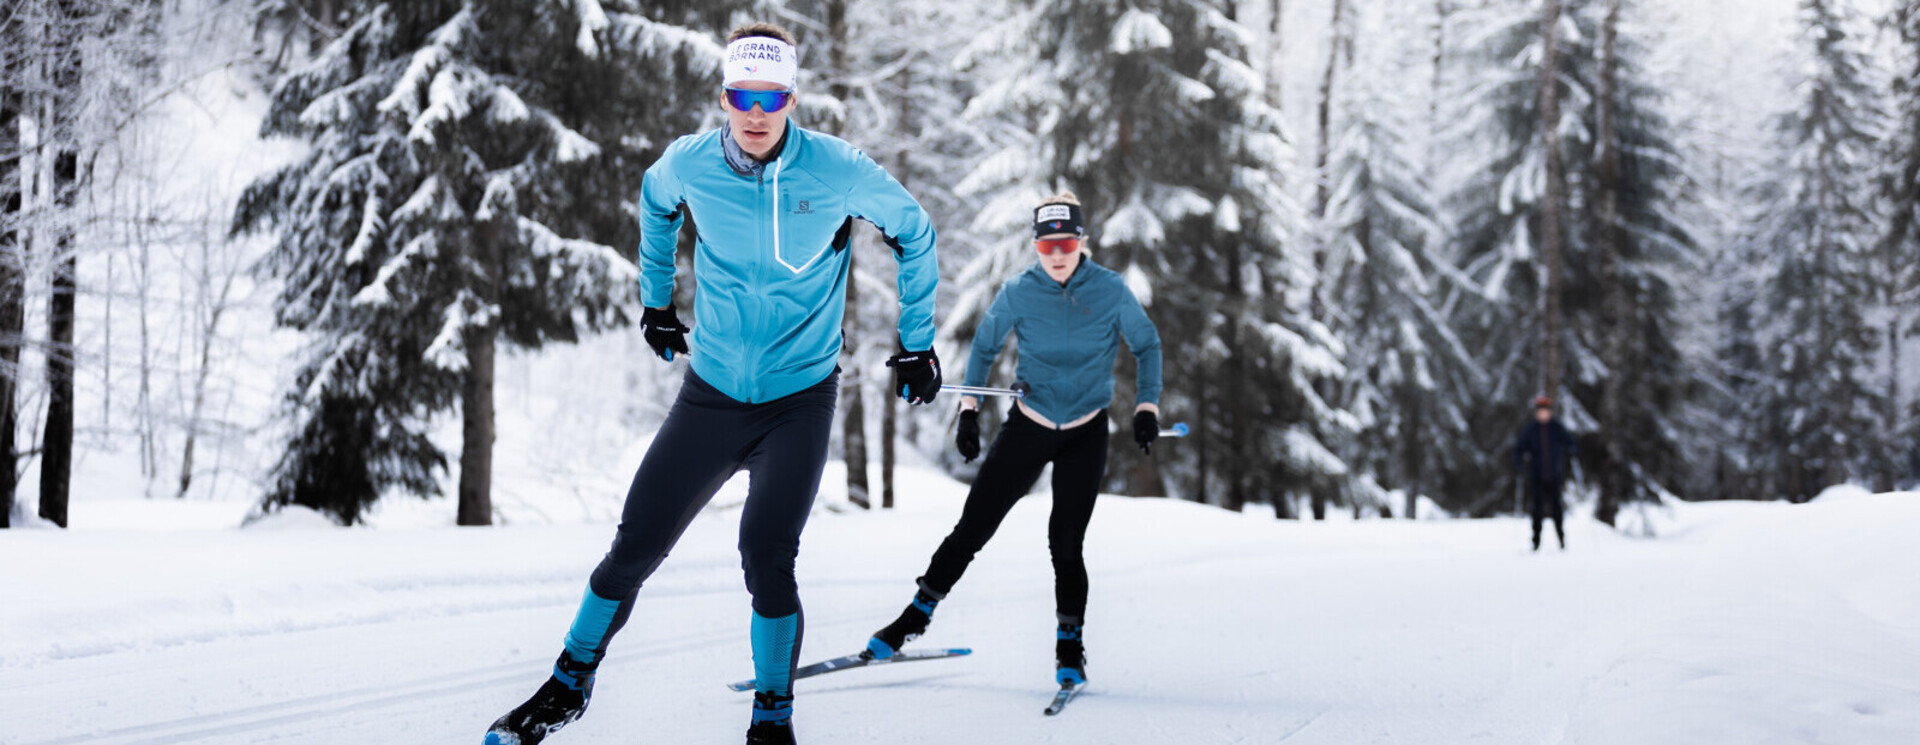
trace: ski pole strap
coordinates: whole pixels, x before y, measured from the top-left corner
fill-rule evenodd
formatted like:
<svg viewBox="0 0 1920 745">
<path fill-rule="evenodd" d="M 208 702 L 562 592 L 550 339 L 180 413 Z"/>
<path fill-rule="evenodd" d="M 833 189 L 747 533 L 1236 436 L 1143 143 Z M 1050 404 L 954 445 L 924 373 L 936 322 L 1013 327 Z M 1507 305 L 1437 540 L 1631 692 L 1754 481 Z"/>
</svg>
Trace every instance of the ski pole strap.
<svg viewBox="0 0 1920 745">
<path fill-rule="evenodd" d="M 1183 422 L 1181 423 L 1176 423 L 1172 428 L 1159 430 L 1159 437 L 1187 437 L 1190 433 L 1189 426 Z"/>
<path fill-rule="evenodd" d="M 1006 396 L 1016 398 L 1024 398 L 1030 391 L 1030 386 L 1022 382 L 1013 384 L 1010 388 L 998 388 L 944 384 L 940 387 L 942 391 L 955 393 L 963 395 L 986 396 Z"/>
</svg>

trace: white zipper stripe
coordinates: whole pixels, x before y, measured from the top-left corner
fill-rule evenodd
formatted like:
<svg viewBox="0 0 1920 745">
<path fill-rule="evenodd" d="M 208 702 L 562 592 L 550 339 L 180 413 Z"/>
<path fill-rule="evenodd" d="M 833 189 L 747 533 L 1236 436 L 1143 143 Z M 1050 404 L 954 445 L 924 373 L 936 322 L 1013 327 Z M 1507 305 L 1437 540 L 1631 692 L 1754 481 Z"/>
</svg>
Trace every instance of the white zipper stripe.
<svg viewBox="0 0 1920 745">
<path fill-rule="evenodd" d="M 774 247 L 776 260 L 796 275 L 802 272 L 828 250 L 823 248 L 798 267 L 785 261 L 781 251 L 779 219 L 780 206 L 779 178 L 784 162 L 784 157 L 776 159 L 774 164 L 773 183 L 774 194 L 773 199 L 773 213 Z"/>
</svg>

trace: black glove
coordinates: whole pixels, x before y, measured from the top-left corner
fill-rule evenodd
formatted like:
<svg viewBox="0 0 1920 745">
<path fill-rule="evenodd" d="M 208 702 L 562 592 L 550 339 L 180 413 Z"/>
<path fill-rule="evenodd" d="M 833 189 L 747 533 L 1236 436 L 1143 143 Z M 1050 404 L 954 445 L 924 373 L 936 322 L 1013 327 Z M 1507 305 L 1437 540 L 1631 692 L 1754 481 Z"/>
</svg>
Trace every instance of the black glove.
<svg viewBox="0 0 1920 745">
<path fill-rule="evenodd" d="M 690 330 L 679 321 L 676 310 L 671 305 L 664 309 L 648 308 L 643 309 L 642 324 L 645 341 L 661 359 L 671 362 L 676 352 L 684 356 L 689 351 L 684 336 Z"/>
<path fill-rule="evenodd" d="M 959 415 L 955 443 L 958 451 L 968 463 L 977 458 L 980 453 L 980 442 L 979 413 L 977 409 L 963 409 Z"/>
<path fill-rule="evenodd" d="M 906 352 L 892 356 L 886 363 L 895 370 L 895 386 L 900 392 L 900 396 L 912 405 L 930 404 L 939 391 L 942 380 L 938 359 L 934 351 L 930 349 L 918 352 Z"/>
<path fill-rule="evenodd" d="M 1159 437 L 1160 429 L 1156 414 L 1150 410 L 1142 410 L 1135 414 L 1133 424 L 1133 439 L 1145 453 L 1151 454 L 1151 444 Z"/>
</svg>

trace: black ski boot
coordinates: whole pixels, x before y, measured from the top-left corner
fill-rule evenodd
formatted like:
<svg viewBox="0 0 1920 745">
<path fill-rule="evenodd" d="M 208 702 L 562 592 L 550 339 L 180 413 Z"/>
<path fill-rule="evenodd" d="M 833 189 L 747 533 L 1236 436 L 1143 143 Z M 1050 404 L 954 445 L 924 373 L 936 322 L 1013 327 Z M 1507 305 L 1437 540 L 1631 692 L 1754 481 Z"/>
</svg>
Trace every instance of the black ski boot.
<svg viewBox="0 0 1920 745">
<path fill-rule="evenodd" d="M 564 650 L 554 665 L 553 674 L 527 701 L 493 723 L 486 735 L 485 745 L 537 745 L 548 735 L 577 720 L 584 712 L 590 699 L 596 665 L 576 661 Z"/>
<path fill-rule="evenodd" d="M 752 723 L 746 737 L 747 745 L 795 745 L 791 722 L 791 696 L 771 693 L 755 693 Z"/>
<path fill-rule="evenodd" d="M 870 637 L 867 650 L 861 654 L 867 659 L 888 660 L 903 647 L 905 643 L 915 640 L 924 634 L 930 622 L 931 614 L 941 599 L 923 587 L 916 594 L 913 600 L 896 619 Z"/>
<path fill-rule="evenodd" d="M 1085 651 L 1082 637 L 1083 627 L 1081 623 L 1070 623 L 1062 620 L 1057 629 L 1056 656 L 1057 663 L 1056 680 L 1062 685 L 1082 685 L 1086 683 L 1085 664 Z"/>
</svg>

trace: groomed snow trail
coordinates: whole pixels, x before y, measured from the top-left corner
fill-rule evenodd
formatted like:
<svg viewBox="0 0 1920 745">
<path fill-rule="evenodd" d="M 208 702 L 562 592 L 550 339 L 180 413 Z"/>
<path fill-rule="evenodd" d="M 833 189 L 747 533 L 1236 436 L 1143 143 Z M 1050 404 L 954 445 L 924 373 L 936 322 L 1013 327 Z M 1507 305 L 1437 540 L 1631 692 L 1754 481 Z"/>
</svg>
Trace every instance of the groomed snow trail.
<svg viewBox="0 0 1920 745">
<path fill-rule="evenodd" d="M 1908 743 L 1920 727 L 1920 557 L 1908 535 L 1920 519 L 1920 495 L 1859 495 L 1802 505 L 1680 505 L 1675 530 L 1658 539 L 1623 539 L 1575 519 L 1568 552 L 1527 553 L 1521 521 L 1285 523 L 1178 502 L 1102 497 L 1088 541 L 1093 590 L 1087 630 L 1092 688 L 1058 718 L 1040 715 L 1052 692 L 1052 586 L 1045 539 L 1046 494 L 1023 501 L 947 601 L 920 646 L 973 646 L 974 657 L 834 674 L 801 684 L 795 730 L 804 743 Z M 10 531 L 0 541 L 0 743 L 468 743 L 541 682 L 611 525 L 480 529 L 234 529 L 159 533 Z M 739 743 L 750 700 L 723 685 L 752 673 L 745 635 L 749 610 L 734 548 L 738 511 L 703 514 L 651 583 L 605 664 L 589 714 L 550 743 Z M 808 622 L 803 662 L 856 650 L 910 598 L 914 579 L 957 515 L 965 487 L 928 471 L 904 473 L 900 511 L 814 516 L 799 566 Z"/>
</svg>

